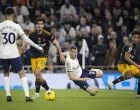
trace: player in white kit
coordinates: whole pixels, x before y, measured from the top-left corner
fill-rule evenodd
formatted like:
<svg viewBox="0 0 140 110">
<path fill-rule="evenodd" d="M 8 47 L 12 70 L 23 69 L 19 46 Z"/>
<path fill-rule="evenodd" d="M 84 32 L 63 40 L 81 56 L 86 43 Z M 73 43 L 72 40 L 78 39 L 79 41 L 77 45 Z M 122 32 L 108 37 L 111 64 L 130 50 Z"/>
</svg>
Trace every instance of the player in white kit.
<svg viewBox="0 0 140 110">
<path fill-rule="evenodd" d="M 6 8 L 6 20 L 4 22 L 0 23 L 0 58 L 2 62 L 2 66 L 4 71 L 4 85 L 6 92 L 6 98 L 8 102 L 12 102 L 12 99 L 10 91 L 9 71 L 10 64 L 11 65 L 14 71 L 18 73 L 21 79 L 23 88 L 25 93 L 25 97 L 26 102 L 30 102 L 34 101 L 30 98 L 29 93 L 29 91 L 27 79 L 25 76 L 25 75 L 22 63 L 17 46 L 17 44 L 16 42 L 18 37 L 19 37 L 29 44 L 42 52 L 43 52 L 43 48 L 37 45 L 28 38 L 25 34 L 20 25 L 13 22 L 14 12 L 13 8 Z"/>
<path fill-rule="evenodd" d="M 103 72 L 99 69 L 95 69 L 91 70 L 82 69 L 77 58 L 77 54 L 78 54 L 76 46 L 71 46 L 69 52 L 65 53 L 63 53 L 66 57 L 65 67 L 66 69 L 66 73 L 67 73 L 70 80 L 71 80 L 82 89 L 89 93 L 90 95 L 94 96 L 96 94 L 97 90 L 88 85 L 86 81 L 90 79 L 99 78 L 103 76 Z"/>
</svg>

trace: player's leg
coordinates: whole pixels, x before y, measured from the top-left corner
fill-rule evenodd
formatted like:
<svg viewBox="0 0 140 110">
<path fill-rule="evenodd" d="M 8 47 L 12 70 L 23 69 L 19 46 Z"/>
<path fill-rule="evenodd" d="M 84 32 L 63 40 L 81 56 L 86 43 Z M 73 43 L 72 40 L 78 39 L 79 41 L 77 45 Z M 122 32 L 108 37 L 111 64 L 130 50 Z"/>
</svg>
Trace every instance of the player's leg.
<svg viewBox="0 0 140 110">
<path fill-rule="evenodd" d="M 84 72 L 85 70 L 84 75 L 85 73 L 85 77 L 89 77 L 89 78 L 93 79 L 97 87 L 98 87 L 98 81 L 94 78 L 100 78 L 104 75 L 103 74 L 102 70 L 98 69 L 94 69 L 88 70 L 83 69 Z"/>
<path fill-rule="evenodd" d="M 92 86 L 87 86 L 89 87 L 85 90 L 92 96 L 95 96 L 96 94 L 97 92 L 98 94 L 99 90 L 91 87 Z"/>
<path fill-rule="evenodd" d="M 103 71 L 99 69 L 94 69 L 95 72 L 96 70 L 96 78 L 101 78 L 103 75 Z M 99 87 L 98 80 L 96 79 L 94 79 L 95 84 L 98 88 Z"/>
<path fill-rule="evenodd" d="M 35 92 L 33 97 L 31 98 L 39 98 L 40 87 L 41 85 L 40 81 L 37 80 L 37 77 L 35 80 Z M 37 58 L 31 58 L 31 59 L 32 72 L 33 72 L 35 76 L 36 78 L 36 74 L 37 64 Z"/>
<path fill-rule="evenodd" d="M 88 93 L 92 96 L 95 96 L 97 92 L 97 90 L 88 85 L 86 81 L 73 81 L 75 84 Z"/>
<path fill-rule="evenodd" d="M 85 77 L 88 77 L 92 79 L 99 78 L 100 78 L 104 75 L 103 74 L 102 70 L 98 69 L 94 69 L 88 70 L 83 69 L 83 73 Z"/>
<path fill-rule="evenodd" d="M 84 77 L 82 78 L 87 77 L 95 80 L 95 78 L 99 78 L 103 76 L 103 72 L 99 69 L 92 69 L 90 70 L 82 69 L 82 76 L 80 77 Z M 90 94 L 92 95 L 93 94 L 97 93 L 99 91 L 93 88 L 88 85 L 85 84 L 87 88 L 86 91 Z M 85 83 L 85 82 L 84 81 L 84 83 Z M 81 87 L 82 89 L 82 86 Z M 84 91 L 84 88 L 83 89 Z"/>
<path fill-rule="evenodd" d="M 49 90 L 49 86 L 47 85 L 47 82 L 45 81 L 45 79 L 43 79 L 43 77 L 42 77 L 42 73 L 43 72 L 47 62 L 47 58 L 39 58 L 39 62 L 37 67 L 37 73 L 39 73 L 41 75 L 39 76 L 40 78 L 39 77 L 41 85 L 42 87 L 45 88 L 46 90 Z M 41 77 L 40 76 L 41 76 Z"/>
<path fill-rule="evenodd" d="M 4 85 L 6 93 L 6 98 L 8 102 L 12 102 L 12 99 L 10 91 L 10 83 L 9 76 L 9 72 L 4 72 Z"/>
<path fill-rule="evenodd" d="M 108 88 L 111 90 L 114 85 L 125 80 L 129 79 L 133 77 L 132 71 L 130 66 L 126 64 L 118 64 L 118 69 L 123 75 L 119 77 L 113 81 L 109 83 L 108 84 Z"/>
<path fill-rule="evenodd" d="M 38 67 L 36 73 L 36 79 L 39 83 L 40 81 L 41 86 L 47 90 L 49 89 L 49 85 L 48 87 L 46 80 L 45 82 L 45 78 L 44 80 L 42 76 L 42 72 L 43 70 L 42 69 Z"/>
<path fill-rule="evenodd" d="M 138 81 L 138 88 L 136 97 L 139 98 L 140 98 L 140 78 Z"/>
<path fill-rule="evenodd" d="M 36 80 L 35 84 L 36 86 L 40 85 L 44 88 L 47 90 L 45 91 L 49 90 L 49 86 L 48 86 L 46 81 L 45 80 L 44 78 L 43 80 L 42 73 L 46 65 L 47 59 L 48 58 L 38 58 L 37 61 L 38 63 L 37 64 L 36 73 L 35 71 Z M 37 93 L 35 93 L 36 95 L 37 96 Z M 39 98 L 39 93 L 38 96 Z M 36 88 L 36 90 L 37 90 L 37 89 Z M 35 97 L 34 96 L 34 98 L 35 98 Z M 38 97 L 36 97 L 36 98 L 37 98 Z"/>
<path fill-rule="evenodd" d="M 83 75 L 84 77 L 88 77 L 94 80 L 95 83 L 98 88 L 98 81 L 94 78 L 100 78 L 104 75 L 103 74 L 102 70 L 98 69 L 94 69 L 88 70 L 83 69 L 82 72 L 83 70 Z"/>
<path fill-rule="evenodd" d="M 19 57 L 17 58 L 15 58 L 11 60 L 11 64 L 14 71 L 18 73 L 21 79 L 23 88 L 24 90 L 25 95 L 26 99 L 26 102 L 30 102 L 34 101 L 30 98 L 29 94 L 29 90 L 27 78 L 26 78 L 22 64 L 21 58 Z"/>
<path fill-rule="evenodd" d="M 138 80 L 138 86 L 137 93 L 136 97 L 139 98 L 140 98 L 140 70 L 136 67 L 132 65 L 131 68 L 133 71 L 133 76 L 137 78 Z"/>
<path fill-rule="evenodd" d="M 138 81 L 138 88 L 136 98 L 140 98 L 140 78 Z"/>
<path fill-rule="evenodd" d="M 133 77 L 132 72 L 133 71 L 126 71 L 124 75 L 122 76 L 121 76 L 112 82 L 115 86 L 116 83 L 118 83 L 131 78 Z"/>
<path fill-rule="evenodd" d="M 96 78 L 101 78 L 103 75 L 103 71 L 99 69 L 94 69 L 92 70 L 96 72 Z"/>
<path fill-rule="evenodd" d="M 140 96 L 140 73 L 139 73 L 134 77 L 138 78 L 138 86 L 136 98 L 138 98 L 139 100 Z"/>
<path fill-rule="evenodd" d="M 2 65 L 4 72 L 4 86 L 6 93 L 6 99 L 8 102 L 12 102 L 12 100 L 10 90 L 10 86 L 9 73 L 10 60 L 8 59 L 2 59 L 1 62 L 2 60 Z"/>
</svg>

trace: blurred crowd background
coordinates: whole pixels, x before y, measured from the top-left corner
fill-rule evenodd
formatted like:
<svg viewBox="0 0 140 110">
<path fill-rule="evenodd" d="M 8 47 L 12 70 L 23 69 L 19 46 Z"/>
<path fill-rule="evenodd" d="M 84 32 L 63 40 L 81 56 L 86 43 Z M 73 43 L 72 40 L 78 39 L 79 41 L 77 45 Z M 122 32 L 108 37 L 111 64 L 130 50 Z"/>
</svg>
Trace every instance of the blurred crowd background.
<svg viewBox="0 0 140 110">
<path fill-rule="evenodd" d="M 21 25 L 26 34 L 30 31 L 36 27 L 34 23 L 36 18 L 41 17 L 45 20 L 45 29 L 53 34 L 56 38 L 61 46 L 62 51 L 64 52 L 68 51 L 70 45 L 76 45 L 79 53 L 78 58 L 81 65 L 82 61 L 82 53 L 80 53 L 81 48 L 83 43 L 82 44 L 82 39 L 85 39 L 88 47 L 89 53 L 86 57 L 86 66 L 107 66 L 111 69 L 114 69 L 116 67 L 123 45 L 129 40 L 129 35 L 135 28 L 140 30 L 140 0 L 0 0 L 0 22 L 5 21 L 5 8 L 9 7 L 13 7 L 15 11 L 15 15 L 14 22 L 15 22 Z M 63 65 L 59 62 L 59 58 L 56 47 L 51 43 L 48 58 L 48 72 L 53 72 L 58 71 L 54 67 L 54 65 Z M 22 56 L 23 64 L 26 65 L 30 65 L 30 47 Z"/>
</svg>

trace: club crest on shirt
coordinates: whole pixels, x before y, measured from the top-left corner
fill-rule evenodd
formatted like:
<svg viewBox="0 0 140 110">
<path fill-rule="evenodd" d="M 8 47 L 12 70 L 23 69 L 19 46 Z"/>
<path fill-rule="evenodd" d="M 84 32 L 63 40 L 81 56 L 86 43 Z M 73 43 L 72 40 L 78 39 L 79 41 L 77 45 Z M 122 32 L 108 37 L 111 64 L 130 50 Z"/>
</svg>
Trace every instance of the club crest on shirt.
<svg viewBox="0 0 140 110">
<path fill-rule="evenodd" d="M 46 40 L 47 39 L 43 38 L 43 42 L 46 42 Z"/>
<path fill-rule="evenodd" d="M 38 43 L 41 43 L 41 38 L 38 38 Z"/>
</svg>

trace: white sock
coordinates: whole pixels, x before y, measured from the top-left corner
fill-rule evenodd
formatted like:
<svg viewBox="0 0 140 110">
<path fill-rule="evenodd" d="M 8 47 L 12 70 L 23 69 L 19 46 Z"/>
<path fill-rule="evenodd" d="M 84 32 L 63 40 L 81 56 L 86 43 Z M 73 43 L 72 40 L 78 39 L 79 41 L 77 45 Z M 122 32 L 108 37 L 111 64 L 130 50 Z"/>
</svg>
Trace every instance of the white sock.
<svg viewBox="0 0 140 110">
<path fill-rule="evenodd" d="M 29 91 L 28 82 L 26 77 L 22 77 L 24 78 L 21 78 L 22 84 L 23 90 L 24 88 L 25 96 L 29 97 Z"/>
<path fill-rule="evenodd" d="M 10 91 L 10 82 L 9 77 L 4 77 L 4 85 L 6 93 L 6 96 L 11 96 Z"/>
</svg>

